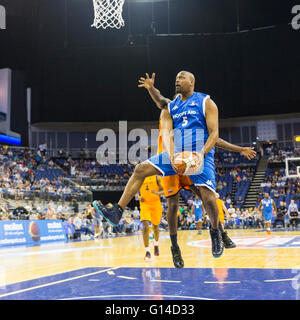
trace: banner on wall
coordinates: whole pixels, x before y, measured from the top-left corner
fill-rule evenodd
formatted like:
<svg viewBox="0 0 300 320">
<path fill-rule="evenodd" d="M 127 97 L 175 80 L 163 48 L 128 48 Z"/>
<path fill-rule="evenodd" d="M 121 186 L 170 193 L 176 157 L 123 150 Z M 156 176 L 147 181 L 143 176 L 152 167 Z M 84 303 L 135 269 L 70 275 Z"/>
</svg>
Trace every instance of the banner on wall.
<svg viewBox="0 0 300 320">
<path fill-rule="evenodd" d="M 62 221 L 60 220 L 10 220 L 8 221 L 0 221 L 0 247 L 12 245 L 29 245 L 46 243 L 47 242 L 62 241 L 66 242 L 67 238 L 65 232 Z"/>
</svg>

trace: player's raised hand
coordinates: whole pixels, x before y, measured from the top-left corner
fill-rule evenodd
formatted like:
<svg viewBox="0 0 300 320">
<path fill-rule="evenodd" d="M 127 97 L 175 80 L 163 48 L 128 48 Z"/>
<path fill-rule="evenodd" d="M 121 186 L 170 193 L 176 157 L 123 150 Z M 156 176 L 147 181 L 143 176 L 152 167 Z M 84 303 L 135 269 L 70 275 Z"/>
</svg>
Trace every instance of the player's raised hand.
<svg viewBox="0 0 300 320">
<path fill-rule="evenodd" d="M 254 147 L 244 147 L 242 152 L 241 150 L 241 154 L 245 156 L 248 160 L 251 160 L 255 158 L 256 156 L 256 150 L 255 152 Z"/>
<path fill-rule="evenodd" d="M 154 87 L 155 79 L 155 73 L 153 73 L 151 78 L 150 78 L 148 73 L 146 73 L 146 78 L 142 77 L 139 79 L 139 83 L 138 87 L 143 87 L 147 89 L 149 89 L 153 87 Z"/>
</svg>

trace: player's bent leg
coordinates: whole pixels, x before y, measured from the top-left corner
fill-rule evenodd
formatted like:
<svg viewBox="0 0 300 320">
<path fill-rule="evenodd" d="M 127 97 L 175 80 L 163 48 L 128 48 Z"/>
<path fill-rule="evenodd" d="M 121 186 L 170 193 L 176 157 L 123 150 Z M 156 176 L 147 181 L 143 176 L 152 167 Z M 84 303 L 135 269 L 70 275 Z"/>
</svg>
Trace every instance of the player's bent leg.
<svg viewBox="0 0 300 320">
<path fill-rule="evenodd" d="M 207 213 L 208 213 L 210 220 L 211 224 L 210 233 L 212 244 L 212 255 L 216 258 L 220 257 L 223 253 L 224 249 L 224 244 L 223 242 L 221 230 L 219 230 L 219 224 L 218 209 L 214 192 L 208 188 L 204 186 L 200 186 L 199 190 L 200 190 L 202 200 Z"/>
<path fill-rule="evenodd" d="M 105 206 L 99 201 L 94 201 L 92 204 L 95 209 L 95 215 L 98 217 L 103 216 L 112 226 L 117 226 L 123 214 L 123 210 L 128 204 L 134 196 L 140 189 L 146 177 L 154 175 L 159 175 L 162 173 L 148 162 L 144 162 L 136 166 L 133 174 L 129 180 L 127 184 L 119 202 L 114 204 L 109 208 Z"/>
<path fill-rule="evenodd" d="M 184 262 L 182 258 L 180 249 L 178 245 L 177 238 L 177 227 L 178 219 L 177 214 L 179 206 L 179 195 L 177 192 L 177 194 L 171 197 L 167 198 L 167 203 L 168 207 L 167 212 L 167 217 L 169 226 L 169 230 L 171 242 L 172 243 L 171 250 L 173 259 L 173 263 L 175 267 L 180 269 L 184 267 Z"/>
<path fill-rule="evenodd" d="M 178 219 L 177 213 L 179 208 L 179 195 L 177 192 L 177 194 L 171 197 L 167 198 L 167 218 L 169 229 L 170 236 L 171 235 L 177 235 Z M 177 242 L 173 244 L 176 246 L 177 246 Z"/>
<path fill-rule="evenodd" d="M 140 189 L 146 177 L 152 176 L 155 175 L 161 175 L 161 172 L 156 168 L 148 162 L 144 162 L 137 165 L 136 166 L 132 175 L 127 184 L 119 202 L 118 203 L 120 207 L 124 209 L 128 204 L 134 196 Z"/>
<path fill-rule="evenodd" d="M 219 223 L 219 216 L 217 204 L 215 198 L 215 193 L 211 190 L 203 186 L 200 186 L 199 188 L 201 196 L 202 201 L 210 220 L 212 229 L 218 229 Z"/>
<path fill-rule="evenodd" d="M 152 224 L 153 228 L 154 236 L 154 254 L 155 256 L 159 256 L 159 227 L 158 223 L 157 225 Z"/>
</svg>

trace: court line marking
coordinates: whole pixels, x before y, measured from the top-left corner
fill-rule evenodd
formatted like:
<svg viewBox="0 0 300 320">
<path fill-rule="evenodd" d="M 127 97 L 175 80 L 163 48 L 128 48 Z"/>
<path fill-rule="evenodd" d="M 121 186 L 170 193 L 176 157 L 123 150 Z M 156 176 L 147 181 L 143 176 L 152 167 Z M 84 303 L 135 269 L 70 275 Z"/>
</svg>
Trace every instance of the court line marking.
<svg viewBox="0 0 300 320">
<path fill-rule="evenodd" d="M 99 282 L 101 280 L 97 279 L 90 279 L 87 281 L 95 282 Z"/>
<path fill-rule="evenodd" d="M 124 276 L 116 276 L 119 278 L 127 279 L 132 280 L 136 280 L 137 278 L 130 277 Z"/>
<path fill-rule="evenodd" d="M 106 295 L 102 296 L 96 296 L 80 297 L 76 297 L 60 299 L 58 300 L 74 300 L 87 299 L 106 298 L 129 297 L 127 298 L 134 297 L 146 297 L 151 298 L 149 297 L 154 297 L 159 298 L 157 297 L 164 298 L 180 298 L 187 299 L 206 300 L 215 300 L 217 299 L 198 297 L 186 296 L 182 296 L 164 295 Z"/>
<path fill-rule="evenodd" d="M 112 270 L 115 270 L 119 268 L 120 267 L 113 267 L 115 268 L 110 268 L 87 274 L 74 277 L 61 280 L 53 282 L 48 283 L 41 285 L 28 288 L 15 291 L 0 295 L 0 298 L 25 292 L 41 288 L 53 285 L 58 284 L 69 281 L 75 280 L 93 275 L 98 274 Z"/>
<path fill-rule="evenodd" d="M 0 258 L 3 257 L 7 258 L 7 257 L 11 256 L 15 257 L 16 256 L 28 256 L 35 255 L 52 254 L 56 254 L 73 252 L 77 251 L 96 250 L 109 248 L 113 248 L 111 247 L 101 246 L 97 247 L 99 246 L 95 247 L 91 247 L 75 248 L 57 249 L 49 250 L 45 250 L 33 252 L 20 252 L 4 254 L 0 254 Z"/>
<path fill-rule="evenodd" d="M 163 282 L 168 283 L 181 283 L 181 281 L 166 280 L 156 280 L 154 279 L 149 281 L 154 282 L 162 282 L 165 283 Z"/>
<path fill-rule="evenodd" d="M 204 283 L 211 284 L 237 284 L 241 282 L 239 281 L 204 281 Z"/>
<path fill-rule="evenodd" d="M 292 281 L 296 279 L 293 278 L 291 279 L 280 279 L 268 280 L 264 280 L 264 282 L 273 282 L 288 281 Z"/>
</svg>

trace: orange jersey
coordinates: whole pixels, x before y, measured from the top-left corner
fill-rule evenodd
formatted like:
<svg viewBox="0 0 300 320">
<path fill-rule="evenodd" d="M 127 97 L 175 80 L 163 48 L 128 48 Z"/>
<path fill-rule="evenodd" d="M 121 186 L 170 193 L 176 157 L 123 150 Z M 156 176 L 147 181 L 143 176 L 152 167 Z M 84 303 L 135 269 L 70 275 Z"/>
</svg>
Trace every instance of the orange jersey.
<svg viewBox="0 0 300 320">
<path fill-rule="evenodd" d="M 223 201 L 221 199 L 217 199 L 216 201 L 217 203 L 219 214 L 219 219 L 222 224 L 224 221 L 224 216 L 223 205 Z"/>
<path fill-rule="evenodd" d="M 219 214 L 224 214 L 223 211 L 223 201 L 221 199 L 217 199 L 216 201 L 217 203 Z"/>
<path fill-rule="evenodd" d="M 158 192 L 159 191 L 159 187 L 157 183 L 157 179 L 156 175 L 148 177 L 144 180 L 144 181 L 140 189 L 140 194 L 144 201 L 141 201 L 140 204 L 143 205 L 156 205 L 156 204 L 160 205 L 160 197 L 158 194 L 154 194 L 152 191 Z"/>
<path fill-rule="evenodd" d="M 170 176 L 164 177 L 162 179 L 162 183 L 164 191 L 164 194 L 167 198 L 176 194 L 183 188 L 189 189 L 188 187 L 194 184 L 188 176 L 176 175 L 172 175 L 174 176 Z M 159 120 L 159 127 L 158 148 L 158 154 L 163 153 L 164 151 L 162 136 L 161 127 L 161 120 Z"/>
</svg>

